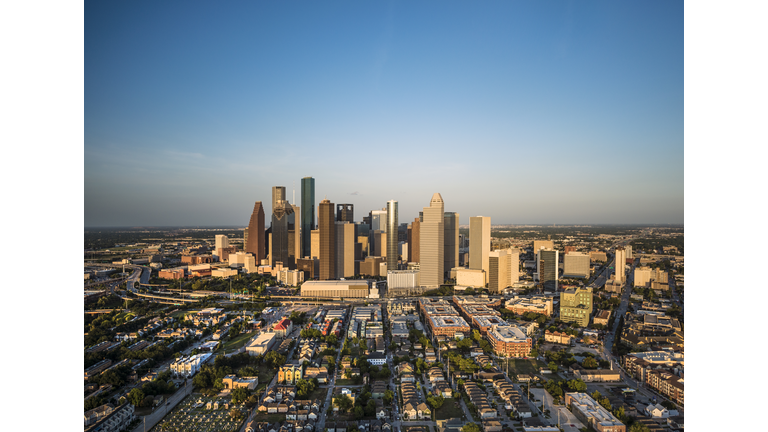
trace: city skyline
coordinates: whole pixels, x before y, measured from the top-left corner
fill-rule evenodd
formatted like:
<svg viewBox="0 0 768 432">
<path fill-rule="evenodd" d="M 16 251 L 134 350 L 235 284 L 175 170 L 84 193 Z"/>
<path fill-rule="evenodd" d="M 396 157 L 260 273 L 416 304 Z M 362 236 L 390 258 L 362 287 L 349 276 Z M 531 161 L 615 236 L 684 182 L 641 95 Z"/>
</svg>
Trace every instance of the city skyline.
<svg viewBox="0 0 768 432">
<path fill-rule="evenodd" d="M 144 5 L 88 3 L 85 8 L 84 226 L 89 227 L 122 226 L 243 226 L 255 201 L 267 202 L 272 185 L 285 185 L 290 204 L 298 204 L 303 176 L 315 178 L 315 206 L 321 199 L 354 204 L 361 215 L 397 200 L 402 220 L 412 220 L 432 193 L 439 192 L 466 226 L 469 216 L 489 215 L 496 224 L 683 224 L 683 3 L 573 4 L 490 3 L 483 5 L 440 4 L 304 5 L 300 10 L 279 4 L 216 7 L 198 3 L 181 9 L 172 3 L 153 5 L 151 14 Z M 379 169 L 392 171 L 386 182 L 369 174 Z"/>
</svg>

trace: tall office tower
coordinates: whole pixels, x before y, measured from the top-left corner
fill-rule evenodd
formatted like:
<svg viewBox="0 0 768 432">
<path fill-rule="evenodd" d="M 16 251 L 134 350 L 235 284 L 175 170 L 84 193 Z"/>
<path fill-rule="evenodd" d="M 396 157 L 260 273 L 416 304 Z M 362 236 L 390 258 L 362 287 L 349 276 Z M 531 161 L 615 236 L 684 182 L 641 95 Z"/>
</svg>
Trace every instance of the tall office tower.
<svg viewBox="0 0 768 432">
<path fill-rule="evenodd" d="M 630 245 L 626 245 L 624 249 L 625 249 L 626 255 L 626 259 L 633 259 L 632 250 L 632 246 Z"/>
<path fill-rule="evenodd" d="M 256 201 L 248 226 L 248 238 L 245 247 L 246 253 L 251 253 L 254 257 L 256 265 L 261 265 L 261 260 L 265 258 L 266 251 L 265 228 L 265 214 L 261 201 Z"/>
<path fill-rule="evenodd" d="M 421 223 L 419 218 L 415 218 L 413 223 L 411 225 L 411 239 L 409 242 L 410 247 L 409 258 L 409 262 L 418 263 L 420 262 L 420 229 Z"/>
<path fill-rule="evenodd" d="M 376 256 L 383 256 L 386 252 L 386 244 L 377 244 L 375 234 L 377 231 L 386 232 L 386 208 L 381 210 L 374 210 L 370 212 L 370 219 L 371 221 L 369 233 L 369 242 L 372 251 L 377 250 L 382 250 L 385 251 L 375 255 Z"/>
<path fill-rule="evenodd" d="M 509 272 L 510 268 L 509 262 L 510 256 L 506 250 L 489 251 L 489 271 L 487 272 L 489 281 L 488 284 L 489 292 L 498 294 L 503 292 L 510 284 Z"/>
<path fill-rule="evenodd" d="M 372 235 L 373 242 L 372 253 L 373 257 L 374 256 L 386 257 L 387 253 L 387 234 L 385 231 L 377 230 Z"/>
<path fill-rule="evenodd" d="M 311 232 L 311 250 L 310 257 L 319 259 L 320 255 L 320 233 L 319 229 L 313 229 Z"/>
<path fill-rule="evenodd" d="M 509 258 L 509 269 L 508 271 L 509 275 L 509 279 L 508 286 L 511 286 L 519 281 L 519 277 L 520 271 L 519 272 L 520 264 L 519 258 L 520 252 L 517 248 L 511 248 L 507 250 Z"/>
<path fill-rule="evenodd" d="M 272 189 L 272 212 L 274 213 L 278 206 L 278 201 L 287 201 L 286 194 L 286 188 L 283 186 L 273 186 Z"/>
<path fill-rule="evenodd" d="M 387 210 L 386 223 L 387 227 L 386 254 L 387 269 L 393 271 L 398 270 L 398 249 L 399 239 L 398 202 L 394 200 L 387 201 Z"/>
<path fill-rule="evenodd" d="M 614 273 L 614 280 L 619 283 L 623 283 L 625 280 L 625 272 L 626 254 L 624 248 L 617 248 L 615 252 Z"/>
<path fill-rule="evenodd" d="M 423 218 L 420 224 L 419 246 L 420 280 L 421 286 L 432 288 L 439 287 L 444 281 L 444 222 L 444 203 L 440 193 L 435 193 L 431 199 L 429 207 L 423 208 Z"/>
<path fill-rule="evenodd" d="M 559 256 L 557 250 L 547 249 L 538 249 L 537 258 L 536 262 L 537 266 L 537 272 L 539 283 L 543 284 L 545 290 L 552 291 L 557 291 L 559 271 Z"/>
<path fill-rule="evenodd" d="M 299 206 L 295 205 L 291 205 L 293 212 L 289 217 L 288 222 L 288 253 L 290 262 L 295 265 L 301 257 L 301 249 L 302 245 L 301 243 L 303 235 L 300 220 L 301 210 Z M 293 270 L 295 267 L 291 267 Z"/>
<path fill-rule="evenodd" d="M 311 247 L 311 233 L 315 226 L 315 179 L 311 177 L 304 177 L 301 181 L 301 206 L 302 210 L 301 217 L 301 230 L 303 234 L 302 239 L 302 257 L 308 257 L 312 256 Z"/>
<path fill-rule="evenodd" d="M 336 274 L 337 278 L 349 278 L 354 277 L 354 260 L 355 243 L 354 232 L 354 224 L 347 221 L 335 221 L 336 242 L 335 246 L 336 252 Z"/>
<path fill-rule="evenodd" d="M 485 270 L 485 283 L 488 284 L 488 275 L 490 270 L 489 263 L 489 255 L 491 247 L 490 237 L 491 227 L 491 217 L 476 216 L 478 217 L 470 217 L 469 262 L 469 268 L 476 270 Z"/>
<path fill-rule="evenodd" d="M 244 250 L 246 246 L 248 241 L 248 235 L 249 231 L 247 226 L 244 230 L 243 247 Z"/>
<path fill-rule="evenodd" d="M 320 254 L 320 269 L 319 280 L 332 280 L 337 278 L 336 273 L 336 239 L 335 228 L 334 205 L 327 198 L 320 202 L 318 210 L 318 221 L 320 236 L 319 240 Z"/>
<path fill-rule="evenodd" d="M 277 262 L 282 262 L 284 267 L 295 269 L 294 265 L 291 261 L 289 255 L 289 221 L 290 217 L 293 213 L 293 206 L 287 201 L 283 199 L 277 199 L 274 204 L 275 205 L 272 216 L 272 233 L 270 245 L 271 250 L 270 259 L 270 265 L 275 266 Z M 280 190 L 282 190 L 282 195 L 284 196 L 285 187 L 273 187 L 273 197 L 280 197 Z"/>
<path fill-rule="evenodd" d="M 219 252 L 217 252 L 221 249 L 228 248 L 229 246 L 229 240 L 227 236 L 225 235 L 215 235 L 215 245 L 213 255 L 219 256 Z"/>
<path fill-rule="evenodd" d="M 346 221 L 354 224 L 354 204 L 336 204 L 336 221 Z"/>
<path fill-rule="evenodd" d="M 451 270 L 459 265 L 459 213 L 453 212 L 444 212 L 444 231 L 445 235 L 444 244 L 445 249 L 444 256 L 444 264 L 445 278 L 448 278 Z"/>
</svg>

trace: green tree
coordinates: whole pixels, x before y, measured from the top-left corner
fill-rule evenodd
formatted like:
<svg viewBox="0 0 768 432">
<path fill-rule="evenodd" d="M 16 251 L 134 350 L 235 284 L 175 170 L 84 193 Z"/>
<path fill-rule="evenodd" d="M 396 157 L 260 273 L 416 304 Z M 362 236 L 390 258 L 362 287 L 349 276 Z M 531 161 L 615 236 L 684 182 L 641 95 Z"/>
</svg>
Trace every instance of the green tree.
<svg viewBox="0 0 768 432">
<path fill-rule="evenodd" d="M 629 431 L 630 432 L 650 432 L 650 431 L 647 426 L 641 423 L 635 422 L 630 426 Z"/>
<path fill-rule="evenodd" d="M 481 428 L 475 423 L 469 423 L 465 424 L 462 428 L 462 432 L 481 432 Z"/>
<path fill-rule="evenodd" d="M 232 402 L 236 404 L 240 404 L 249 398 L 250 392 L 246 387 L 240 387 L 232 390 L 231 394 L 232 398 Z"/>
<path fill-rule="evenodd" d="M 554 373 L 556 373 L 558 372 L 558 368 L 557 364 L 553 361 L 550 361 L 548 365 L 549 369 Z"/>
<path fill-rule="evenodd" d="M 350 397 L 344 394 L 335 397 L 333 401 L 333 405 L 339 408 L 343 413 L 349 412 L 353 405 L 353 403 Z"/>
<path fill-rule="evenodd" d="M 582 366 L 586 369 L 596 369 L 598 365 L 596 360 L 592 357 L 586 357 L 582 362 Z"/>
<path fill-rule="evenodd" d="M 393 401 L 394 397 L 394 392 L 391 390 L 386 390 L 383 397 L 383 401 L 385 405 L 387 405 L 391 403 Z"/>
<path fill-rule="evenodd" d="M 141 407 L 142 403 L 145 398 L 145 395 L 142 390 L 138 388 L 133 388 L 128 394 L 128 401 L 136 407 Z"/>
</svg>

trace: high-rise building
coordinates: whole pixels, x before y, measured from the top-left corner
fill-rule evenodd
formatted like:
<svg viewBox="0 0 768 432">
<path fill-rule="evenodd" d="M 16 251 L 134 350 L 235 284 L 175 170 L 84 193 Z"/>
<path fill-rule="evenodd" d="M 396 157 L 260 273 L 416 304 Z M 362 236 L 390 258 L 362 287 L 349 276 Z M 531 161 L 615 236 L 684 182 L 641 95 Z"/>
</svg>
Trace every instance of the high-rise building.
<svg viewBox="0 0 768 432">
<path fill-rule="evenodd" d="M 435 193 L 431 199 L 429 207 L 424 207 L 420 224 L 419 250 L 420 276 L 420 282 L 424 287 L 433 288 L 439 287 L 444 281 L 444 241 L 445 237 L 444 228 L 444 203 L 440 193 Z"/>
<path fill-rule="evenodd" d="M 221 249 L 228 248 L 229 246 L 229 240 L 227 236 L 225 235 L 215 235 L 215 245 L 213 255 L 220 256 L 218 251 Z"/>
<path fill-rule="evenodd" d="M 508 269 L 509 276 L 509 280 L 508 284 L 511 286 L 519 281 L 520 267 L 520 258 L 519 260 L 520 252 L 517 248 L 511 248 L 507 250 L 509 258 L 509 271 Z"/>
<path fill-rule="evenodd" d="M 372 238 L 373 240 L 372 256 L 386 257 L 387 251 L 386 244 L 387 246 L 387 234 L 385 231 L 377 230 L 373 232 Z"/>
<path fill-rule="evenodd" d="M 310 257 L 319 259 L 320 255 L 320 233 L 319 229 L 313 229 L 310 234 L 311 238 L 311 250 Z"/>
<path fill-rule="evenodd" d="M 355 273 L 354 258 L 355 243 L 354 234 L 354 224 L 347 221 L 335 221 L 336 243 L 335 247 L 336 251 L 336 278 L 353 278 Z"/>
<path fill-rule="evenodd" d="M 545 290 L 552 291 L 557 291 L 559 274 L 559 255 L 557 250 L 545 249 L 538 249 L 536 264 L 537 266 L 537 272 L 539 283 L 543 284 Z"/>
<path fill-rule="evenodd" d="M 320 250 L 320 271 L 319 280 L 332 280 L 337 278 L 336 273 L 336 239 L 335 228 L 334 205 L 327 199 L 320 201 L 318 212 L 318 217 L 320 236 L 319 242 Z"/>
<path fill-rule="evenodd" d="M 590 276 L 590 257 L 587 253 L 573 252 L 565 253 L 564 260 L 564 277 L 573 278 L 586 278 Z"/>
<path fill-rule="evenodd" d="M 626 254 L 626 258 L 629 259 L 633 259 L 632 249 L 632 245 L 626 245 L 625 248 Z"/>
<path fill-rule="evenodd" d="M 354 204 L 336 204 L 336 221 L 346 221 L 354 224 Z"/>
<path fill-rule="evenodd" d="M 459 213 L 453 212 L 444 212 L 444 230 L 445 234 L 444 245 L 445 249 L 444 256 L 444 270 L 446 273 L 445 278 L 448 278 L 449 271 L 458 266 L 459 260 Z"/>
<path fill-rule="evenodd" d="M 579 326 L 586 327 L 589 323 L 591 313 L 593 308 L 592 299 L 592 288 L 580 288 L 565 289 L 561 294 L 560 307 L 560 320 L 567 323 L 576 322 Z"/>
<path fill-rule="evenodd" d="M 288 224 L 288 249 L 289 261 L 292 263 L 290 268 L 295 269 L 295 265 L 301 257 L 302 252 L 301 250 L 303 233 L 301 229 L 300 219 L 301 211 L 300 207 L 296 205 L 292 205 L 293 213 L 289 215 Z"/>
<path fill-rule="evenodd" d="M 614 281 L 618 283 L 623 283 L 625 280 L 625 272 L 626 254 L 624 248 L 617 248 L 615 252 L 614 273 Z"/>
<path fill-rule="evenodd" d="M 248 232 L 249 233 L 245 248 L 245 252 L 253 254 L 257 266 L 261 264 L 261 260 L 265 258 L 266 251 L 265 230 L 265 214 L 261 201 L 256 201 L 254 207 L 254 208 L 249 221 Z"/>
<path fill-rule="evenodd" d="M 387 201 L 387 232 L 386 249 L 387 269 L 393 271 L 398 269 L 398 231 L 399 227 L 398 216 L 398 202 L 394 200 Z"/>
<path fill-rule="evenodd" d="M 420 222 L 419 218 L 415 218 L 413 223 L 411 225 L 411 237 L 409 240 L 409 262 L 415 263 L 419 263 L 420 257 Z"/>
<path fill-rule="evenodd" d="M 270 258 L 270 265 L 275 266 L 277 262 L 282 262 L 284 267 L 295 269 L 295 263 L 291 262 L 289 255 L 289 221 L 290 217 L 293 213 L 293 207 L 285 198 L 285 187 L 277 186 L 272 189 L 273 192 L 272 233 L 270 247 L 271 251 Z"/>
<path fill-rule="evenodd" d="M 308 257 L 312 256 L 311 247 L 311 233 L 315 226 L 315 179 L 311 177 L 304 177 L 301 181 L 301 206 L 302 210 L 301 217 L 301 230 L 303 234 L 302 239 L 302 257 Z"/>
<path fill-rule="evenodd" d="M 509 261 L 510 257 L 506 250 L 489 251 L 489 270 L 487 273 L 489 281 L 488 282 L 488 288 L 490 293 L 498 294 L 503 292 L 503 290 L 509 286 L 510 279 L 509 275 L 510 265 Z"/>
<path fill-rule="evenodd" d="M 490 237 L 491 227 L 491 217 L 476 216 L 478 217 L 470 217 L 469 264 L 469 269 L 481 270 L 485 270 L 486 279 L 485 283 L 489 283 L 487 279 L 490 271 L 489 260 L 489 255 L 491 247 Z"/>
</svg>

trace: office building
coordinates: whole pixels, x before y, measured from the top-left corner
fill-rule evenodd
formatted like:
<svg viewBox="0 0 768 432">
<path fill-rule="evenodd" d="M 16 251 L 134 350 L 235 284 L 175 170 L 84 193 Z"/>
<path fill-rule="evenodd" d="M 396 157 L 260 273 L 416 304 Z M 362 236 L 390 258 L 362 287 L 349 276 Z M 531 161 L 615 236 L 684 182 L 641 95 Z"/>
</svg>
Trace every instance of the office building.
<svg viewBox="0 0 768 432">
<path fill-rule="evenodd" d="M 618 283 L 623 283 L 625 280 L 625 272 L 626 254 L 624 248 L 617 248 L 615 252 L 614 273 L 614 280 Z"/>
<path fill-rule="evenodd" d="M 301 287 L 301 296 L 311 298 L 333 298 L 337 299 L 342 298 L 364 298 L 368 297 L 370 286 L 370 281 L 366 280 L 347 280 L 343 281 L 308 281 L 303 283 Z M 323 214 L 319 212 L 319 217 Z"/>
<path fill-rule="evenodd" d="M 319 234 L 320 260 L 320 280 L 329 280 L 336 279 L 336 239 L 335 228 L 334 205 L 327 199 L 320 201 L 318 215 L 320 236 Z"/>
<path fill-rule="evenodd" d="M 293 207 L 285 198 L 285 187 L 277 186 L 273 188 L 273 197 L 272 230 L 270 244 L 271 253 L 270 256 L 270 265 L 275 266 L 277 262 L 282 262 L 285 267 L 295 268 L 295 264 L 289 256 L 289 238 L 288 233 L 289 229 L 290 217 L 293 213 Z"/>
<path fill-rule="evenodd" d="M 626 245 L 625 248 L 626 255 L 626 259 L 635 259 L 633 258 L 632 249 L 632 245 Z"/>
<path fill-rule="evenodd" d="M 374 256 L 386 257 L 387 251 L 386 247 L 387 243 L 387 233 L 380 230 L 375 230 L 371 236 L 373 241 L 372 244 L 371 255 Z"/>
<path fill-rule="evenodd" d="M 211 253 L 216 256 L 221 257 L 219 250 L 222 249 L 229 248 L 229 238 L 225 235 L 215 235 L 215 242 L 214 251 Z"/>
<path fill-rule="evenodd" d="M 545 249 L 539 249 L 537 255 L 536 263 L 538 282 L 543 285 L 545 290 L 552 291 L 557 291 L 558 287 L 559 265 L 559 258 L 557 250 Z"/>
<path fill-rule="evenodd" d="M 430 288 L 438 288 L 444 281 L 444 240 L 445 236 L 444 229 L 444 203 L 440 193 L 435 193 L 430 201 L 430 206 L 423 208 L 422 217 L 420 220 L 420 229 L 419 252 L 421 285 Z"/>
<path fill-rule="evenodd" d="M 381 264 L 387 265 L 382 257 L 372 256 L 367 256 L 365 260 L 359 263 L 359 274 L 367 276 L 382 276 L 387 273 L 382 274 L 380 270 L 381 270 Z"/>
<path fill-rule="evenodd" d="M 525 332 L 515 325 L 492 325 L 487 333 L 487 337 L 493 348 L 496 355 L 502 357 L 528 357 L 532 348 L 532 339 L 528 337 Z"/>
<path fill-rule="evenodd" d="M 541 248 L 554 250 L 555 249 L 553 240 L 534 240 L 533 245 L 533 252 L 535 256 Z"/>
<path fill-rule="evenodd" d="M 398 270 L 394 271 L 387 271 L 387 297 L 408 296 L 417 295 L 423 293 L 420 283 L 419 270 Z"/>
<path fill-rule="evenodd" d="M 509 279 L 508 286 L 511 286 L 518 282 L 519 282 L 520 268 L 520 251 L 515 248 L 507 249 L 509 268 L 508 272 L 509 274 Z"/>
<path fill-rule="evenodd" d="M 469 252 L 470 256 L 469 268 L 475 270 L 481 270 L 485 271 L 486 279 L 484 283 L 488 283 L 487 279 L 490 271 L 489 260 L 489 255 L 491 248 L 490 236 L 491 226 L 491 217 L 476 216 L 478 217 L 470 217 L 470 229 Z"/>
<path fill-rule="evenodd" d="M 485 282 L 487 278 L 485 270 L 479 269 L 471 269 L 463 267 L 457 267 L 453 269 L 451 273 L 455 273 L 456 285 L 458 287 L 485 288 Z"/>
<path fill-rule="evenodd" d="M 336 221 L 345 222 L 343 221 L 354 223 L 354 204 L 336 204 Z"/>
<path fill-rule="evenodd" d="M 320 255 L 320 231 L 321 230 L 317 229 L 312 230 L 310 235 L 311 239 L 311 248 L 310 257 L 319 259 Z"/>
<path fill-rule="evenodd" d="M 301 230 L 303 234 L 301 241 L 302 247 L 301 257 L 312 257 L 311 240 L 310 234 L 315 227 L 315 179 L 311 177 L 304 177 L 301 181 L 301 207 L 303 210 L 301 214 Z"/>
<path fill-rule="evenodd" d="M 575 322 L 582 327 L 586 327 L 589 323 L 593 306 L 592 297 L 592 288 L 584 288 L 580 287 L 565 290 L 561 293 L 560 304 L 560 320 L 567 323 Z"/>
<path fill-rule="evenodd" d="M 419 263 L 420 257 L 420 218 L 415 218 L 411 225 L 410 237 L 408 241 L 409 245 L 409 262 L 414 263 Z"/>
<path fill-rule="evenodd" d="M 252 214 L 250 218 L 248 229 L 248 239 L 245 247 L 245 251 L 253 255 L 257 264 L 261 264 L 261 260 L 265 258 L 266 247 L 265 240 L 265 214 L 261 201 L 256 201 Z"/>
<path fill-rule="evenodd" d="M 292 269 L 295 269 L 295 265 L 298 259 L 302 257 L 302 241 L 303 233 L 301 229 L 300 219 L 301 211 L 299 206 L 292 205 L 293 211 L 288 220 L 288 254 Z"/>
<path fill-rule="evenodd" d="M 488 284 L 489 292 L 493 294 L 498 294 L 503 292 L 505 288 L 511 285 L 510 280 L 510 265 L 509 261 L 510 257 L 506 250 L 489 251 L 489 261 Z"/>
<path fill-rule="evenodd" d="M 444 245 L 444 270 L 446 273 L 443 278 L 448 278 L 448 272 L 459 265 L 459 213 L 453 212 L 444 212 L 444 230 L 445 234 Z"/>
<path fill-rule="evenodd" d="M 354 277 L 355 273 L 354 247 L 355 243 L 354 234 L 354 224 L 347 221 L 335 221 L 336 243 L 335 247 L 336 251 L 336 278 L 349 278 Z"/>
<path fill-rule="evenodd" d="M 386 251 L 387 270 L 398 270 L 398 231 L 399 227 L 398 216 L 398 202 L 394 200 L 387 201 L 387 217 L 386 222 L 387 228 Z"/>
<path fill-rule="evenodd" d="M 567 252 L 564 257 L 564 277 L 569 278 L 588 278 L 590 275 L 590 257 L 588 254 L 577 252 Z"/>
<path fill-rule="evenodd" d="M 586 393 L 575 393 L 567 392 L 564 399 L 565 406 L 569 408 L 576 418 L 587 427 L 599 432 L 626 432 L 626 426 L 621 422 L 608 410 L 602 406 Z"/>
</svg>

